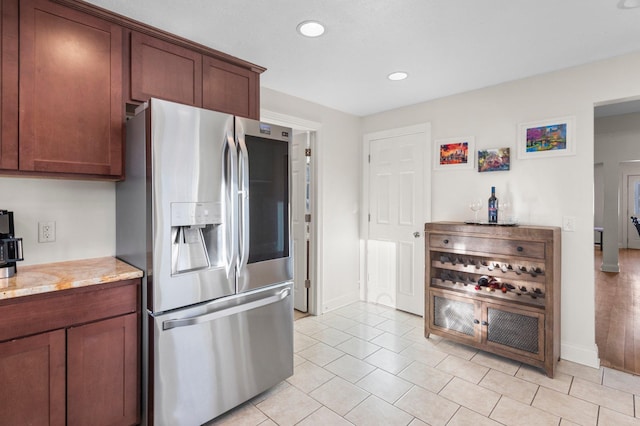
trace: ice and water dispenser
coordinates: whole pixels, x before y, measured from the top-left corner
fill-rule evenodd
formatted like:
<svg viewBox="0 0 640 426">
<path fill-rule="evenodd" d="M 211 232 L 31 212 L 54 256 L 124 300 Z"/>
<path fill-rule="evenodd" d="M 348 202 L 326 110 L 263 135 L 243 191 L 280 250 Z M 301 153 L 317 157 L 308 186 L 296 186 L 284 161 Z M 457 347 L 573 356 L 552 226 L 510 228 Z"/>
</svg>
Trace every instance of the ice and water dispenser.
<svg viewBox="0 0 640 426">
<path fill-rule="evenodd" d="M 210 268 L 224 266 L 224 256 L 225 252 L 222 221 L 222 205 L 218 202 L 177 202 L 171 204 L 172 275 Z"/>
</svg>

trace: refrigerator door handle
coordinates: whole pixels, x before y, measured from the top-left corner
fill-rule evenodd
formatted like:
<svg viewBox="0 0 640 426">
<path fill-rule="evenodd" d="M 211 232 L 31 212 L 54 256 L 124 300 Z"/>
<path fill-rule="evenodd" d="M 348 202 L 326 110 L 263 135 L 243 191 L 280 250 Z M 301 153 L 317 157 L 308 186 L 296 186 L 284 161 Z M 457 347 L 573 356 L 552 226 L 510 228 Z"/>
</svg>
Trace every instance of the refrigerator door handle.
<svg viewBox="0 0 640 426">
<path fill-rule="evenodd" d="M 236 134 L 240 150 L 239 151 L 239 182 L 240 216 L 241 239 L 240 250 L 240 258 L 238 276 L 241 276 L 248 262 L 250 246 L 249 229 L 249 165 L 248 152 L 245 141 L 245 133 L 241 126 L 238 126 Z"/>
<path fill-rule="evenodd" d="M 224 158 L 225 164 L 225 195 L 229 208 L 227 209 L 228 235 L 230 245 L 230 249 L 227 255 L 226 273 L 229 279 L 234 271 L 235 272 L 238 260 L 238 200 L 237 195 L 238 191 L 237 148 L 233 135 L 233 125 L 231 124 L 225 133 L 226 143 L 226 154 Z"/>
<path fill-rule="evenodd" d="M 288 297 L 291 291 L 290 288 L 285 288 L 275 295 L 231 307 L 226 307 L 194 317 L 179 319 L 167 320 L 163 322 L 162 327 L 163 330 L 169 330 L 174 328 L 183 327 L 204 323 L 225 317 L 254 309 L 275 303 L 283 300 Z"/>
</svg>

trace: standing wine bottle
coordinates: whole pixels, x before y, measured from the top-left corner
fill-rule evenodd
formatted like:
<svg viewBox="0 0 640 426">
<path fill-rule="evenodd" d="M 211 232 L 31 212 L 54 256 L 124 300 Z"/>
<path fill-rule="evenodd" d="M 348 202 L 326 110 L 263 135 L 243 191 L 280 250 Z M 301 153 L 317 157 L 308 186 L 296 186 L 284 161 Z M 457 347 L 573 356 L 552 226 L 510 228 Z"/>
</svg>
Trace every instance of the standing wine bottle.
<svg viewBox="0 0 640 426">
<path fill-rule="evenodd" d="M 488 201 L 488 223 L 498 223 L 498 200 L 495 195 L 495 187 L 491 186 L 491 195 Z"/>
</svg>

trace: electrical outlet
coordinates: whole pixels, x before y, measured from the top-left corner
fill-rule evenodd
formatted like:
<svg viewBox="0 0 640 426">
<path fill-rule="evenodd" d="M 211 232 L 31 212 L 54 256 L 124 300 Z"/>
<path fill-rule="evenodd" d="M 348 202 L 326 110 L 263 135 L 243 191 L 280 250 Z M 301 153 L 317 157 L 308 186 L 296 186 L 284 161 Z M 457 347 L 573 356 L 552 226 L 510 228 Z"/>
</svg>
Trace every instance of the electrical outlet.
<svg viewBox="0 0 640 426">
<path fill-rule="evenodd" d="M 45 242 L 53 242 L 56 240 L 56 236 L 55 221 L 47 221 L 45 222 L 38 222 L 38 242 L 42 243 Z"/>
<path fill-rule="evenodd" d="M 576 218 L 572 216 L 563 216 L 563 230 L 567 232 L 574 232 L 575 230 L 575 224 Z"/>
</svg>

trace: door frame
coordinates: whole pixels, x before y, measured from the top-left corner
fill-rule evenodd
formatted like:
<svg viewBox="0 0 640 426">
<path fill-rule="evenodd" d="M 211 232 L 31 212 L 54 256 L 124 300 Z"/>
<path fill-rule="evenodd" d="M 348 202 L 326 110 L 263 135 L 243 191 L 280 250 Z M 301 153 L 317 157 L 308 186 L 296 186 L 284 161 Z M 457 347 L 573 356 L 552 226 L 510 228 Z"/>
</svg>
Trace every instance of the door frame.
<svg viewBox="0 0 640 426">
<path fill-rule="evenodd" d="M 319 164 L 322 144 L 319 142 L 322 136 L 321 123 L 261 108 L 260 120 L 273 124 L 284 126 L 297 130 L 315 132 L 315 137 L 310 137 L 310 146 L 312 154 L 310 184 L 311 222 L 310 229 L 309 278 L 312 283 L 308 294 L 309 299 L 307 308 L 310 315 L 318 315 L 322 313 L 321 306 L 323 291 L 322 270 L 323 260 L 322 255 L 323 251 L 322 232 L 322 219 L 319 213 L 322 209 L 322 179 L 320 175 L 321 168 Z"/>
<path fill-rule="evenodd" d="M 628 161 L 620 163 L 620 200 L 622 204 L 620 211 L 621 212 L 620 217 L 621 227 L 619 237 L 619 242 L 618 246 L 621 248 L 628 248 L 628 238 L 629 228 L 631 225 L 630 217 L 628 213 L 629 211 L 628 193 L 629 189 L 628 184 L 630 176 L 640 175 L 640 162 L 636 161 Z"/>
<path fill-rule="evenodd" d="M 423 160 L 424 158 L 423 183 L 423 220 L 427 222 L 431 221 L 432 148 L 431 125 L 430 121 L 418 124 L 402 127 L 388 129 L 364 134 L 362 142 L 362 179 L 360 217 L 360 297 L 361 300 L 366 300 L 368 280 L 368 252 L 369 230 L 369 196 L 370 184 L 369 180 L 370 168 L 369 160 L 370 150 L 370 144 L 372 140 L 395 137 L 419 133 L 425 133 Z"/>
</svg>

